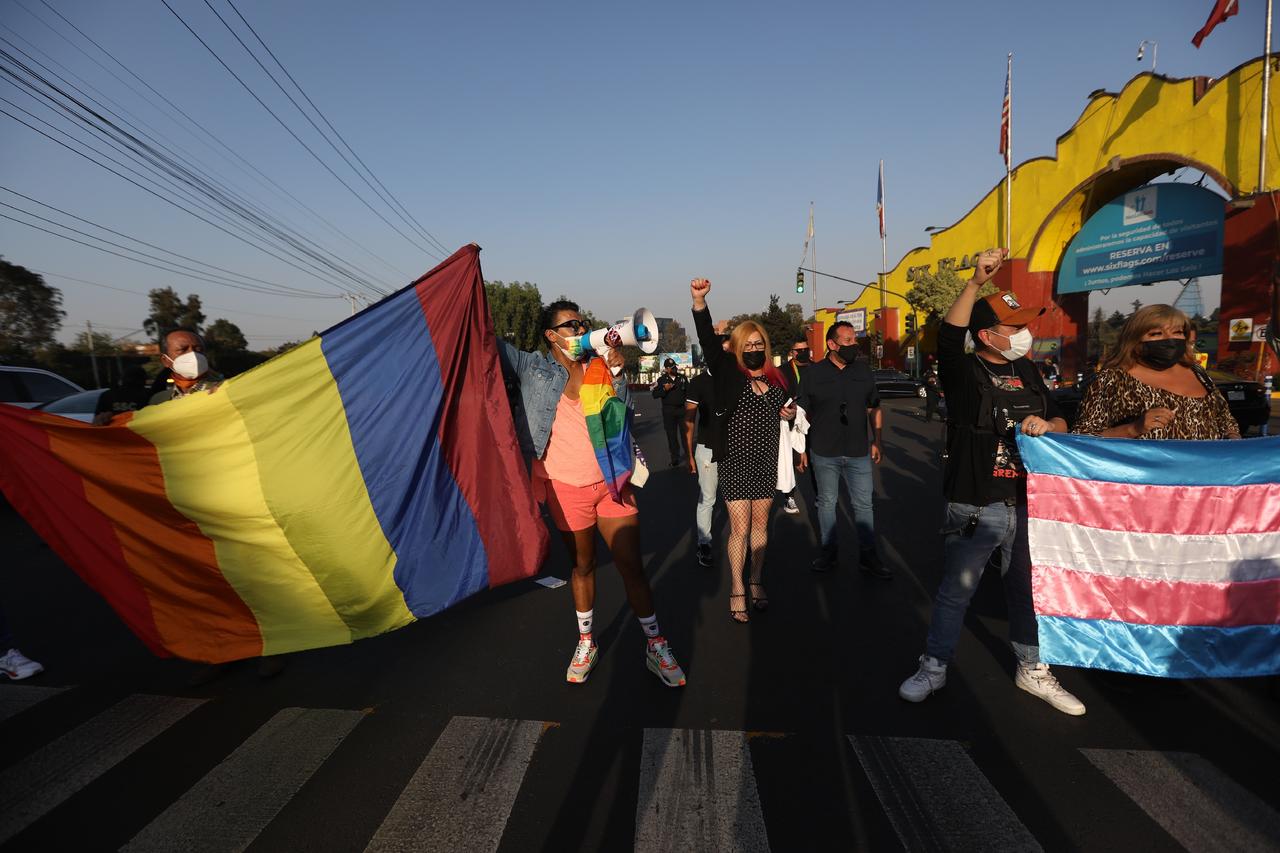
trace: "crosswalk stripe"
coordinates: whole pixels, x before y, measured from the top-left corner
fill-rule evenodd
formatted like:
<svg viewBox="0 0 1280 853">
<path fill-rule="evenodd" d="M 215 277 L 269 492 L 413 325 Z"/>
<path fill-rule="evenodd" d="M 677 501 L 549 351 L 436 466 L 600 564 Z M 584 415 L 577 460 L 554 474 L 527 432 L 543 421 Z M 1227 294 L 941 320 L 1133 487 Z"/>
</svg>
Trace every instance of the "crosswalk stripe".
<svg viewBox="0 0 1280 853">
<path fill-rule="evenodd" d="M 1189 851 L 1274 851 L 1280 842 L 1280 816 L 1265 803 L 1198 755 L 1175 752 L 1129 750 L 1081 749 L 1081 753 L 1170 835 Z"/>
<path fill-rule="evenodd" d="M 471 853 L 496 850 L 535 749 L 547 725 L 543 722 L 454 716 L 391 809 L 367 847 L 367 851 L 395 853 L 399 851 L 440 850 L 465 850 Z"/>
<path fill-rule="evenodd" d="M 0 690 L 0 723 L 5 720 L 51 697 L 63 692 L 66 688 L 43 687 L 22 685 L 23 686 L 6 686 Z"/>
<path fill-rule="evenodd" d="M 202 704 L 205 700 L 138 694 L 125 699 L 6 769 L 0 773 L 0 844 L 4 842 L 62 803 Z"/>
<path fill-rule="evenodd" d="M 363 712 L 347 710 L 286 708 L 275 715 L 123 848 L 130 853 L 182 850 L 187 853 L 245 850 L 365 716 Z"/>
<path fill-rule="evenodd" d="M 645 729 L 642 750 L 634 848 L 637 853 L 679 850 L 734 851 L 769 851 L 769 845 L 746 734 L 742 732 L 671 729 Z"/>
<path fill-rule="evenodd" d="M 849 740 L 905 850 L 913 851 L 973 850 L 1038 851 L 1042 848 L 958 742 L 947 740 L 849 735 Z"/>
</svg>

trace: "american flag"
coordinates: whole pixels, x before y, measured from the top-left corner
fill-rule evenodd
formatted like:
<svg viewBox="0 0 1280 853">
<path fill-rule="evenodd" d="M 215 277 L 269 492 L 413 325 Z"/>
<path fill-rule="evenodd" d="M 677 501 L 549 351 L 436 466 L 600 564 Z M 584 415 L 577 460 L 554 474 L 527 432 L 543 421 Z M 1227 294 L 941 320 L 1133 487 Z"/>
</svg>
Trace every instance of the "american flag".
<svg viewBox="0 0 1280 853">
<path fill-rule="evenodd" d="M 879 232 L 882 239 L 886 236 L 884 205 L 884 191 L 883 160 L 880 160 L 879 167 L 879 176 L 878 181 L 876 206 L 879 225 Z"/>
<path fill-rule="evenodd" d="M 1012 55 L 1011 52 L 1008 56 L 1008 63 L 1002 110 L 999 147 L 998 153 L 1004 156 L 1007 168 L 1011 162 L 1011 77 Z"/>
</svg>

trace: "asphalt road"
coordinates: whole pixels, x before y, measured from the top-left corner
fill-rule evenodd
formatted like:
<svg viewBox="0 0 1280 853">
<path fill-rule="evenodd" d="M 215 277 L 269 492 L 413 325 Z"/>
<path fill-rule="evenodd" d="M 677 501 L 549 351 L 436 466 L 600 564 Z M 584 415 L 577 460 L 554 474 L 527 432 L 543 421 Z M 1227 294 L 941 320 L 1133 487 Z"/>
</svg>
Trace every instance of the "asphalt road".
<svg viewBox="0 0 1280 853">
<path fill-rule="evenodd" d="M 643 638 L 607 556 L 602 553 L 596 619 L 602 658 L 587 685 L 567 685 L 563 674 L 577 638 L 568 586 L 553 591 L 528 581 L 483 594 L 440 616 L 358 644 L 292 655 L 283 674 L 265 681 L 247 661 L 203 688 L 186 688 L 192 664 L 153 658 L 5 504 L 0 510 L 0 593 L 20 647 L 48 671 L 20 684 L 0 684 L 0 839 L 5 850 L 422 850 L 892 850 L 1280 849 L 1280 703 L 1269 681 L 1171 681 L 1062 669 L 1060 679 L 1089 706 L 1086 717 L 1068 717 L 1014 688 L 999 579 L 984 579 L 944 690 L 917 706 L 901 701 L 895 691 L 920 654 L 940 564 L 939 424 L 922 424 L 917 400 L 887 403 L 885 460 L 877 474 L 876 518 L 884 557 L 897 573 L 889 582 L 865 576 L 850 561 L 825 576 L 808 570 L 815 547 L 808 477 L 802 477 L 803 512 L 772 519 L 766 578 L 772 607 L 743 626 L 727 617 L 727 568 L 700 569 L 692 557 L 696 482 L 683 471 L 657 468 L 640 497 L 644 551 L 662 626 L 689 677 L 686 689 L 665 688 L 643 666 Z M 651 462 L 666 461 L 665 442 L 654 401 L 641 399 L 637 435 Z M 546 573 L 566 576 L 565 552 L 555 539 Z M 846 516 L 840 535 L 853 551 L 853 531 Z"/>
</svg>

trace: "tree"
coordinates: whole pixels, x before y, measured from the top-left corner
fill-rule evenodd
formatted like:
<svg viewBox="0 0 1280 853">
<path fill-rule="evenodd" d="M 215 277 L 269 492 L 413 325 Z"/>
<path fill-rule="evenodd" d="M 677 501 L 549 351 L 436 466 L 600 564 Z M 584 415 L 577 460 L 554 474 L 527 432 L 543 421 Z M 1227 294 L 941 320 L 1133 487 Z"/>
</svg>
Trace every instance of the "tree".
<svg viewBox="0 0 1280 853">
<path fill-rule="evenodd" d="M 45 284 L 42 277 L 21 266 L 0 259 L 0 358 L 31 360 L 41 348 L 52 346 L 65 314 L 60 291 Z"/>
<path fill-rule="evenodd" d="M 150 314 L 143 322 L 143 329 L 160 343 L 163 335 L 176 328 L 189 328 L 199 333 L 206 318 L 201 309 L 201 301 L 198 294 L 189 294 L 184 302 L 173 288 L 167 287 L 149 290 Z"/>
<path fill-rule="evenodd" d="M 791 344 L 803 336 L 801 324 L 794 313 L 783 309 L 779 304 L 779 297 L 771 294 L 769 305 L 759 319 L 769 338 L 774 355 L 780 355 L 789 352 Z"/>
<path fill-rule="evenodd" d="M 540 338 L 539 321 L 542 309 L 542 299 L 537 285 L 527 282 L 514 282 L 507 284 L 501 281 L 485 282 L 485 289 L 491 317 L 497 335 L 518 349 L 528 351 L 536 350 Z"/>
<path fill-rule="evenodd" d="M 216 353 L 221 352 L 241 352 L 247 350 L 247 340 L 237 325 L 220 317 L 207 327 L 203 335 L 207 349 Z"/>
<path fill-rule="evenodd" d="M 87 330 L 77 333 L 74 342 L 70 348 L 73 351 L 83 353 L 93 353 L 97 355 L 102 355 L 116 352 L 119 348 L 115 340 L 110 334 L 96 331 L 92 333 L 92 340 Z"/>
<path fill-rule="evenodd" d="M 910 290 L 906 294 L 907 303 L 926 316 L 925 322 L 945 315 L 964 287 L 966 282 L 955 270 L 947 268 L 918 276 Z M 989 281 L 978 290 L 979 299 L 998 291 L 994 283 Z"/>
<path fill-rule="evenodd" d="M 1102 358 L 1115 344 L 1119 336 L 1118 327 L 1114 325 L 1111 319 L 1105 318 L 1101 307 L 1097 307 L 1093 313 L 1087 327 L 1087 355 L 1090 362 L 1095 362 Z"/>
<path fill-rule="evenodd" d="M 1116 309 L 1107 319 L 1106 324 L 1113 329 L 1117 330 L 1123 327 L 1127 318 Z"/>
<path fill-rule="evenodd" d="M 673 318 L 660 333 L 659 350 L 665 352 L 687 352 L 689 348 L 688 334 L 682 325 Z"/>
</svg>

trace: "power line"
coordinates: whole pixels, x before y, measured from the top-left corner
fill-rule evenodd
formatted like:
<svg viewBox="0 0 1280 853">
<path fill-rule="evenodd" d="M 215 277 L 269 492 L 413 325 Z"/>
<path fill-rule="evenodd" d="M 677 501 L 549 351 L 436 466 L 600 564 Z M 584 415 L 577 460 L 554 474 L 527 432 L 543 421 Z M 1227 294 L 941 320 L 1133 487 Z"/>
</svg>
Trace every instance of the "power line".
<svg viewBox="0 0 1280 853">
<path fill-rule="evenodd" d="M 256 215 L 268 220 L 277 227 L 291 231 L 308 244 L 335 257 L 333 252 L 324 248 L 294 226 L 281 220 L 266 210 L 259 204 L 245 197 L 233 187 L 228 186 L 208 172 L 207 167 L 202 170 L 184 163 L 182 169 L 197 175 L 204 181 L 215 187 L 221 192 L 252 211 Z M 1 35 L 0 41 L 8 45 L 71 89 L 77 92 L 87 100 L 91 101 L 105 112 L 112 113 L 110 109 L 17 46 Z M 105 100 L 110 102 L 122 113 L 131 117 L 139 124 L 146 126 L 155 135 L 165 140 L 171 146 L 190 160 L 195 160 L 191 155 L 166 136 L 148 125 L 81 78 L 59 64 L 66 71 L 79 79 L 96 92 Z M 116 118 L 124 125 L 131 128 L 135 134 L 140 134 L 145 137 L 146 133 L 118 114 Z M 372 274 L 347 260 L 339 258 L 344 263 L 368 278 L 373 278 Z M 181 163 L 173 154 L 167 156 Z M 78 117 L 72 117 L 80 123 L 84 122 Z M 118 145 L 112 142 L 113 146 L 120 150 Z M 65 108 L 58 105 L 64 112 Z"/>
<path fill-rule="evenodd" d="M 343 297 L 327 295 L 306 296 L 299 294 L 288 294 L 219 281 L 205 276 L 173 269 L 126 255 L 88 243 L 5 214 L 0 212 L 0 217 L 68 241 L 169 273 L 206 282 L 269 295 L 288 296 L 295 298 L 330 299 Z M 87 235 L 110 245 L 118 245 L 105 240 Z M 75 232 L 75 230 L 58 224 L 58 227 Z M 26 213 L 34 218 L 40 218 L 32 214 Z M 120 247 L 132 252 L 127 247 Z"/>
<path fill-rule="evenodd" d="M 45 277 L 61 279 L 129 294 L 149 297 L 151 293 L 116 286 L 51 271 L 27 267 L 30 271 Z M 201 307 L 219 311 L 226 311 L 248 316 L 289 321 L 297 321 L 299 318 L 248 311 L 238 307 L 234 308 L 206 303 L 201 299 Z"/>
<path fill-rule="evenodd" d="M 123 129 L 0 48 L 0 55 L 32 79 L 25 79 L 1 64 L 0 71 L 35 95 L 47 101 L 74 121 L 87 127 L 118 150 L 122 144 L 129 150 L 121 152 L 135 158 L 149 168 L 162 172 L 170 178 L 203 195 L 248 223 L 287 245 L 285 249 L 296 255 L 304 255 L 362 288 L 382 295 L 384 291 L 357 276 L 342 265 L 305 245 L 294 236 L 277 228 L 200 177 L 169 155 L 157 149 Z M 78 114 L 30 81 L 36 81 L 89 116 Z"/>
<path fill-rule="evenodd" d="M 45 0 L 39 1 L 81 37 L 153 94 L 199 132 L 184 128 L 196 140 L 234 165 L 260 185 L 267 186 L 313 217 L 335 234 L 384 266 L 402 279 L 410 277 L 355 240 L 345 231 L 339 228 L 259 169 L 250 161 L 135 72 Z M 30 16 L 166 117 L 178 124 L 169 113 L 114 72 L 19 0 L 12 0 Z M 221 152 L 209 144 L 209 139 L 221 147 Z"/>
<path fill-rule="evenodd" d="M 204 0 L 206 6 L 210 9 L 246 52 L 316 131 L 343 160 L 350 169 L 410 228 L 414 228 L 435 247 L 447 255 L 449 250 L 409 214 L 390 193 L 346 142 L 301 87 L 231 1 L 226 0 L 227 3 L 311 107 L 376 182 L 378 187 L 374 186 L 316 123 L 242 39 L 208 0 Z"/>
<path fill-rule="evenodd" d="M 308 275 L 319 275 L 320 279 L 332 285 L 336 283 L 327 279 L 330 271 L 311 265 L 310 261 L 300 260 L 313 268 L 308 271 L 299 266 L 297 262 L 276 253 L 186 207 L 174 200 L 108 166 L 91 156 L 55 138 L 0 107 L 0 113 L 25 126 L 39 134 L 161 200 L 229 235 Z M 37 117 L 21 107 L 0 96 L 0 102 L 5 103 L 81 145 L 85 144 Z M 185 199 L 199 207 L 210 215 L 218 217 L 233 227 L 245 227 L 231 221 L 223 214 L 210 210 L 197 200 Z M 91 147 L 86 146 L 109 161 L 147 180 L 141 173 Z"/>
<path fill-rule="evenodd" d="M 0 184 L 0 190 L 106 232 L 191 262 L 236 277 L 245 279 L 275 288 L 311 295 L 328 295 L 277 283 L 240 273 L 182 254 L 107 227 L 21 193 Z M 30 212 L 17 208 L 13 208 L 32 216 Z M 64 227 L 59 223 L 53 223 Z"/>
<path fill-rule="evenodd" d="M 374 207 L 348 183 L 327 163 L 285 122 L 252 89 L 186 21 L 166 0 L 159 0 L 233 78 L 282 126 L 307 152 L 320 165 L 358 200 L 388 226 L 413 246 L 439 259 L 444 259 L 437 250 L 426 248 L 412 239 Z"/>
</svg>

